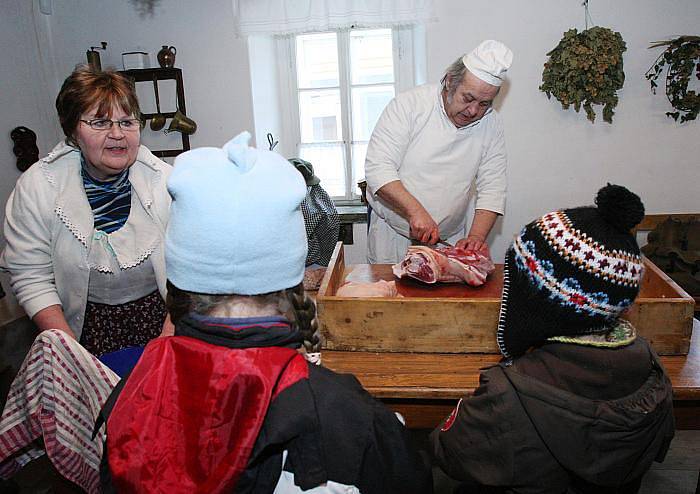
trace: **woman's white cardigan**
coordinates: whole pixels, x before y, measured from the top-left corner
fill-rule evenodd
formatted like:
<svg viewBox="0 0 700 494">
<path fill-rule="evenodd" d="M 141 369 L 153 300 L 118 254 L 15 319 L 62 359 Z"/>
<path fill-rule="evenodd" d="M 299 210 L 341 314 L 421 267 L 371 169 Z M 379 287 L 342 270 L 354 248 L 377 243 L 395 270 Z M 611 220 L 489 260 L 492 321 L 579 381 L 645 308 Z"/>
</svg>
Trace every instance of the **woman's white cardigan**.
<svg viewBox="0 0 700 494">
<path fill-rule="evenodd" d="M 48 155 L 29 168 L 19 179 L 7 202 L 4 229 L 6 245 L 0 256 L 0 268 L 10 273 L 10 283 L 19 302 L 30 317 L 46 307 L 58 304 L 62 306 L 68 325 L 80 339 L 87 299 L 89 275 L 88 255 L 94 232 L 92 211 L 83 187 L 79 149 L 60 142 Z M 128 172 L 133 193 L 160 230 L 156 243 L 144 246 L 135 241 L 130 252 L 120 252 L 120 258 L 127 257 L 129 262 L 123 268 L 137 265 L 150 256 L 161 296 L 165 297 L 165 284 L 166 278 L 163 241 L 167 224 L 170 202 L 165 182 L 171 170 L 171 166 L 157 158 L 145 146 L 140 146 L 136 160 Z"/>
</svg>

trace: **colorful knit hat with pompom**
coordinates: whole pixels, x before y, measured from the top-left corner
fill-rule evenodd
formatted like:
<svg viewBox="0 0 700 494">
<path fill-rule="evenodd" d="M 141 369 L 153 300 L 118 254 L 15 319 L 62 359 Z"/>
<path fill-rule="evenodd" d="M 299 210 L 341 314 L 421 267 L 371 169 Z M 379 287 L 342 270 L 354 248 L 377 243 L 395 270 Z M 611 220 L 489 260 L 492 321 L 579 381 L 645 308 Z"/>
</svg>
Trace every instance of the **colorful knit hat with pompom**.
<svg viewBox="0 0 700 494">
<path fill-rule="evenodd" d="M 638 294 L 643 273 L 643 266 L 638 245 L 631 231 L 644 217 L 644 207 L 639 197 L 622 186 L 608 184 L 599 190 L 595 200 L 596 206 L 582 207 L 551 212 L 525 226 L 507 251 L 504 268 L 504 286 L 497 337 L 500 350 L 506 358 L 516 357 L 551 337 L 601 333 L 610 329 L 623 311 L 632 304 Z"/>
</svg>

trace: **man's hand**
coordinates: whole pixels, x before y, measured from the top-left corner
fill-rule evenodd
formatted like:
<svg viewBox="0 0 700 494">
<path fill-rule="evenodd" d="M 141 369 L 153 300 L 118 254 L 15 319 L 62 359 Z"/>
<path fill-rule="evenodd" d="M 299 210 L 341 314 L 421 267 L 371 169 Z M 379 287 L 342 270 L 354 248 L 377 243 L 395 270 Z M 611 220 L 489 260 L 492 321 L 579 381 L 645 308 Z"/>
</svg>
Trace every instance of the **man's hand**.
<svg viewBox="0 0 700 494">
<path fill-rule="evenodd" d="M 473 250 L 491 259 L 489 248 L 486 242 L 486 239 L 494 224 L 498 216 L 498 213 L 486 210 L 476 209 L 470 230 L 466 238 L 460 240 L 456 243 L 456 247 L 468 250 Z"/>
<path fill-rule="evenodd" d="M 456 243 L 455 247 L 460 248 L 464 250 L 470 250 L 478 252 L 486 257 L 491 258 L 489 248 L 484 238 L 477 236 L 471 235 L 467 237 L 460 240 Z"/>
<path fill-rule="evenodd" d="M 401 182 L 397 180 L 386 184 L 377 191 L 377 195 L 409 223 L 409 237 L 425 244 L 434 244 L 439 240 L 440 236 L 437 224 L 420 202 L 405 188 Z"/>
<path fill-rule="evenodd" d="M 409 215 L 408 219 L 410 227 L 410 234 L 411 238 L 415 239 L 421 242 L 421 243 L 433 245 L 440 239 L 439 229 L 437 224 L 426 210 L 421 206 Z"/>
</svg>

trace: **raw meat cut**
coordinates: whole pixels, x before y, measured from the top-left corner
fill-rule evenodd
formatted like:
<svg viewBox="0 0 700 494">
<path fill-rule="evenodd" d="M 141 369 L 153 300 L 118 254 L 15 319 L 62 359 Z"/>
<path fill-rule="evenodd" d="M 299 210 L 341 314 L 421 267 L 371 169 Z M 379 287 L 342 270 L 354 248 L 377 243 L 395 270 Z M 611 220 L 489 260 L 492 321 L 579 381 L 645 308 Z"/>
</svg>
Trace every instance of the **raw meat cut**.
<svg viewBox="0 0 700 494">
<path fill-rule="evenodd" d="M 340 286 L 336 292 L 336 296 L 347 297 L 398 297 L 398 292 L 394 281 L 379 280 L 379 281 L 373 283 L 347 282 Z"/>
<path fill-rule="evenodd" d="M 433 248 L 425 246 L 410 246 L 404 260 L 392 267 L 394 273 L 399 279 L 407 276 L 429 284 L 440 282 L 447 283 L 456 283 L 463 282 L 473 286 L 479 286 L 483 284 L 490 273 L 496 268 L 490 259 L 474 251 L 468 251 L 453 247 L 441 247 Z"/>
</svg>

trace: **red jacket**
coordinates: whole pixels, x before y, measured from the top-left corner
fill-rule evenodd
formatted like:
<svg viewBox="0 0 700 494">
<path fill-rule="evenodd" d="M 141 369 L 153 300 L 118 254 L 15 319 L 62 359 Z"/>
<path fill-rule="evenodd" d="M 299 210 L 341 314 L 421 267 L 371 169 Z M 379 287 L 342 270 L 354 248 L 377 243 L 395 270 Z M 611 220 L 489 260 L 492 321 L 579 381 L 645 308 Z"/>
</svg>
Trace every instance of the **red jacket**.
<svg viewBox="0 0 700 494">
<path fill-rule="evenodd" d="M 433 490 L 430 471 L 411 447 L 407 432 L 391 412 L 365 392 L 354 377 L 338 375 L 326 369 L 312 366 L 294 349 L 299 343 L 299 335 L 283 319 L 232 320 L 194 317 L 182 319 L 174 337 L 157 339 L 151 342 L 131 374 L 118 387 L 106 406 L 107 424 L 107 448 L 103 460 L 106 491 L 158 493 L 272 492 L 282 472 L 282 451 L 288 452 L 285 468 L 293 473 L 297 484 L 304 490 L 331 481 L 358 487 L 364 493 L 424 493 Z"/>
</svg>

